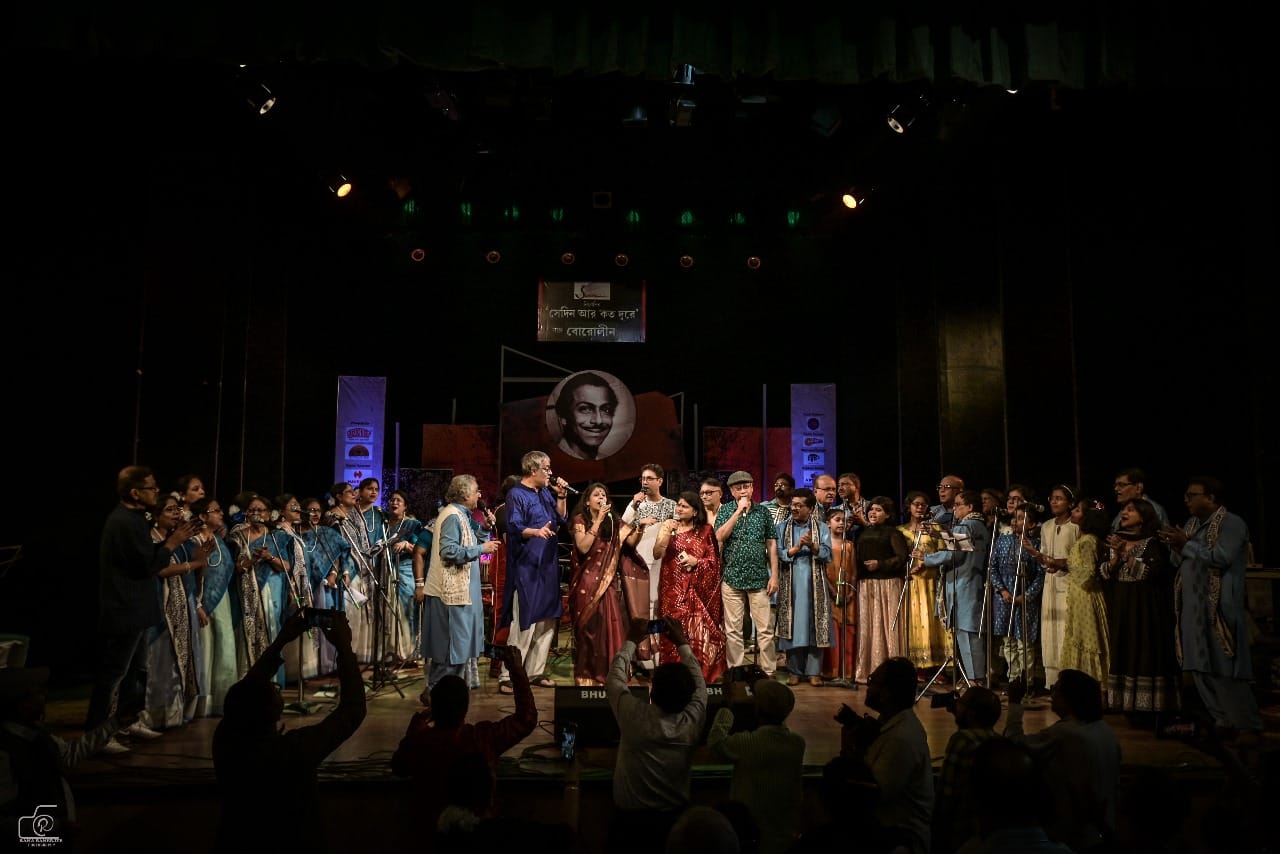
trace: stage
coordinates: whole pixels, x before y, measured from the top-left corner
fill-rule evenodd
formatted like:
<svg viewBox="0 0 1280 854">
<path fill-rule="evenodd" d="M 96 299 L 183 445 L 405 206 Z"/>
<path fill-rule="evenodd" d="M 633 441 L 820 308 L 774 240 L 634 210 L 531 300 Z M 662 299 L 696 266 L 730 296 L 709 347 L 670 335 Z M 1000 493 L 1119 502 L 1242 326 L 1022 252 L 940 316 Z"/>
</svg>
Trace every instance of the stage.
<svg viewBox="0 0 1280 854">
<path fill-rule="evenodd" d="M 83 829 L 78 850 L 209 850 L 218 807 L 210 744 L 218 719 L 202 718 L 151 741 L 134 741 L 131 752 L 86 760 L 71 775 Z M 319 773 L 328 833 L 336 851 L 367 843 L 371 833 L 383 843 L 421 843 L 424 831 L 416 826 L 410 786 L 389 771 L 389 760 L 418 704 L 424 682 L 420 670 L 405 670 L 370 694 L 367 716 L 361 728 L 328 759 Z M 579 692 L 534 687 L 540 723 L 531 735 L 503 756 L 497 795 L 507 813 L 554 823 L 568 815 L 564 783 L 565 763 L 554 738 L 555 720 L 572 715 L 589 742 L 601 715 L 609 716 L 606 700 L 586 707 L 580 699 L 557 715 L 556 699 L 567 705 Z M 1122 744 L 1123 780 L 1130 780 L 1143 768 L 1161 768 L 1179 781 L 1198 804 L 1188 822 L 1229 788 L 1236 756 L 1219 751 L 1216 757 L 1188 742 L 1132 728 L 1122 716 L 1108 716 Z M 796 706 L 787 724 L 806 739 L 806 826 L 813 827 L 827 820 L 816 797 L 822 768 L 839 750 L 840 726 L 832 719 L 843 703 L 864 714 L 865 689 L 802 685 L 795 686 Z M 608 818 L 614 749 L 605 743 L 580 748 L 581 797 L 579 828 L 581 851 L 597 850 Z M 704 746 L 694 757 L 693 792 L 694 802 L 711 803 L 727 798 L 730 768 L 717 762 Z M 77 736 L 87 705 L 88 687 L 51 694 L 47 715 L 51 729 L 65 737 Z M 482 659 L 482 686 L 472 692 L 469 720 L 496 719 L 513 711 L 513 697 L 500 694 Z M 923 697 L 917 705 L 937 768 L 955 725 L 950 713 Z M 333 709 L 332 680 L 313 680 L 305 685 L 306 712 L 291 708 L 283 720 L 287 727 L 305 726 Z M 1056 718 L 1043 698 L 1029 701 L 1024 724 L 1029 733 L 1050 725 Z M 559 656 L 552 661 L 552 673 L 559 686 L 571 687 L 569 657 Z M 286 704 L 297 704 L 297 687 L 285 690 Z"/>
</svg>

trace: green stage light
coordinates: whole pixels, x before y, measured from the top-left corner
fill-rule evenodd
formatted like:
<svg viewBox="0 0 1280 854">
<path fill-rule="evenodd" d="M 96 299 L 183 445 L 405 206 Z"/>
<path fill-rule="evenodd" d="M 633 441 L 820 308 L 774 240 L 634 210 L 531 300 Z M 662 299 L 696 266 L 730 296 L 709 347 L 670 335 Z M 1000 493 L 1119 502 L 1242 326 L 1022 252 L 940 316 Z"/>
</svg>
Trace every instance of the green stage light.
<svg viewBox="0 0 1280 854">
<path fill-rule="evenodd" d="M 641 222 L 641 216 L 639 211 L 635 209 L 629 209 L 626 215 L 626 221 L 629 226 L 638 226 Z"/>
<path fill-rule="evenodd" d="M 742 226 L 746 224 L 746 217 L 744 213 L 740 211 L 734 211 L 729 217 L 729 224 L 737 226 Z"/>
<path fill-rule="evenodd" d="M 788 227 L 794 228 L 798 226 L 802 217 L 798 210 L 788 210 L 786 213 L 786 220 Z"/>
<path fill-rule="evenodd" d="M 473 217 L 473 208 L 471 202 L 462 202 L 459 208 L 460 218 L 464 224 L 471 224 Z"/>
<path fill-rule="evenodd" d="M 503 215 L 505 220 L 511 222 L 515 222 L 519 220 L 520 216 L 520 208 L 516 205 L 511 205 L 504 209 Z"/>
<path fill-rule="evenodd" d="M 684 227 L 689 227 L 695 224 L 695 219 L 693 211 L 687 209 L 680 212 L 679 221 L 680 225 Z"/>
<path fill-rule="evenodd" d="M 550 214 L 551 220 L 555 223 L 559 223 L 563 222 L 565 214 L 565 209 L 562 207 L 557 207 L 550 209 Z"/>
</svg>

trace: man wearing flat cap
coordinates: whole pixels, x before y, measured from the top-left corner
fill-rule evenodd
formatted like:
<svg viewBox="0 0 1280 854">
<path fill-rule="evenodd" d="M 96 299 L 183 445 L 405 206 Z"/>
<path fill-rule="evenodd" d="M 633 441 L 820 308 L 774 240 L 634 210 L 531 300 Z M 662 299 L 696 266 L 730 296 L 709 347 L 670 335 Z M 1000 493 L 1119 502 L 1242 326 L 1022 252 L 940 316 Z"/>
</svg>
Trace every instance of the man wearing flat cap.
<svg viewBox="0 0 1280 854">
<path fill-rule="evenodd" d="M 0 668 L 0 839 L 10 842 L 23 838 L 37 840 L 28 843 L 33 847 L 53 847 L 70 843 L 74 835 L 75 803 L 64 773 L 86 758 L 98 753 L 117 731 L 133 723 L 141 712 L 141 700 L 136 701 L 133 708 L 122 708 L 77 739 L 65 740 L 49 733 L 44 724 L 48 668 L 7 668 Z"/>
<path fill-rule="evenodd" d="M 724 678 L 724 703 L 717 713 L 706 741 L 713 754 L 733 764 L 729 798 L 746 804 L 758 822 L 760 830 L 759 854 L 779 854 L 792 850 L 801 832 L 803 808 L 803 763 L 806 746 L 805 738 L 787 728 L 785 721 L 794 707 L 795 699 L 791 688 L 771 678 L 760 678 L 752 682 L 735 680 L 731 670 Z M 755 706 L 756 729 L 730 734 L 735 721 L 734 708 L 742 708 L 743 703 Z"/>
<path fill-rule="evenodd" d="M 730 668 L 743 664 L 745 651 L 743 628 L 745 614 L 749 612 L 756 631 L 757 663 L 771 678 L 777 664 L 770 600 L 779 584 L 779 561 L 776 544 L 776 528 L 771 515 L 764 506 L 752 503 L 753 479 L 750 473 L 739 470 L 730 475 L 727 484 L 734 501 L 722 504 L 715 520 L 716 536 L 721 547 L 723 568 L 721 589 L 726 637 L 726 659 Z"/>
</svg>

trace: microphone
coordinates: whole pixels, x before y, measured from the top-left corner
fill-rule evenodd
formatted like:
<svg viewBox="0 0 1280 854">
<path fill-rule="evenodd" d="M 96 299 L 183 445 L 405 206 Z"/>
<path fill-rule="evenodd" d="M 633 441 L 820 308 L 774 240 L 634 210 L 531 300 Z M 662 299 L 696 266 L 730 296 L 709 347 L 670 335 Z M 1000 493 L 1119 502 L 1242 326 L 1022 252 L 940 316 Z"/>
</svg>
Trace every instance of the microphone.
<svg viewBox="0 0 1280 854">
<path fill-rule="evenodd" d="M 1036 503 L 1024 499 L 1019 503 L 1019 507 L 1023 507 L 1031 510 L 1037 513 L 1043 513 L 1045 509 L 1044 505 Z"/>
<path fill-rule="evenodd" d="M 482 513 L 486 513 L 487 509 L 486 504 L 482 498 L 477 500 L 477 509 Z"/>
<path fill-rule="evenodd" d="M 580 494 L 579 490 L 575 489 L 562 478 L 557 478 L 557 485 L 564 489 L 569 493 L 575 495 Z"/>
</svg>

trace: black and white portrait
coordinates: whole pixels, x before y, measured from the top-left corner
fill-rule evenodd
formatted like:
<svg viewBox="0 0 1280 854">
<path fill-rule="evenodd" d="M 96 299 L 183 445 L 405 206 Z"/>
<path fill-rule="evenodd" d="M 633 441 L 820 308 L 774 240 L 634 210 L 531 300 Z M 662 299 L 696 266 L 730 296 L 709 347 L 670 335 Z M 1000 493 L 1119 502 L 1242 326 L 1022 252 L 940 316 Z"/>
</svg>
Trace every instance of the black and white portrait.
<svg viewBox="0 0 1280 854">
<path fill-rule="evenodd" d="M 598 371 L 583 371 L 571 375 L 561 382 L 547 398 L 547 430 L 563 452 L 578 459 L 595 460 L 607 458 L 624 446 L 631 436 L 635 423 L 635 400 L 624 384 L 611 374 Z"/>
</svg>

